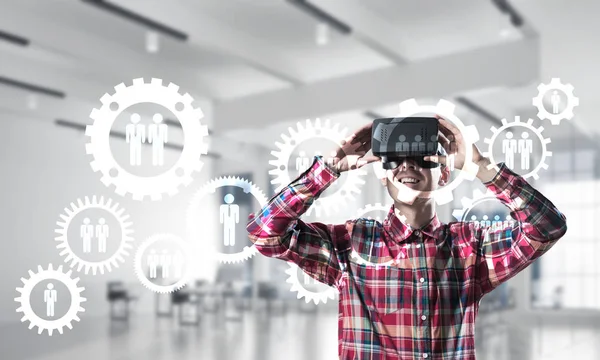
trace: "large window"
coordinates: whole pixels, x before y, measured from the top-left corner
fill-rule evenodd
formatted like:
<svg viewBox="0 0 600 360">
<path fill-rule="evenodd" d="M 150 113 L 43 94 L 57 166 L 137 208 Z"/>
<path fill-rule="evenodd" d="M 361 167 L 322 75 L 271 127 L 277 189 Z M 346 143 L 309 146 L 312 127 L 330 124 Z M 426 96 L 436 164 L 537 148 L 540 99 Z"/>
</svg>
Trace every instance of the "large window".
<svg viewBox="0 0 600 360">
<path fill-rule="evenodd" d="M 600 248 L 594 228 L 600 214 L 600 200 L 596 195 L 600 189 L 600 181 L 594 179 L 595 163 L 595 152 L 589 149 L 563 153 L 554 153 L 548 172 L 543 175 L 543 181 L 535 187 L 552 201 L 567 218 L 568 232 L 547 254 L 534 264 L 532 275 L 532 307 L 537 308 L 591 308 L 600 309 L 600 265 L 596 255 Z"/>
</svg>

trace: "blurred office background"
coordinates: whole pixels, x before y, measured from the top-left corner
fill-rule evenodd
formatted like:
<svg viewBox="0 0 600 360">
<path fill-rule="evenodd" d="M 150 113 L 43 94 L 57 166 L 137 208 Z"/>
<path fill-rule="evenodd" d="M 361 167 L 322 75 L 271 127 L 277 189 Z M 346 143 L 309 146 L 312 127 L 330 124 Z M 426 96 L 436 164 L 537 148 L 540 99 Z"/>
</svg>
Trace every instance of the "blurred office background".
<svg viewBox="0 0 600 360">
<path fill-rule="evenodd" d="M 337 357 L 337 298 L 318 305 L 297 298 L 288 281 L 288 264 L 258 255 L 239 263 L 221 264 L 202 250 L 194 252 L 193 281 L 178 293 L 159 296 L 142 286 L 133 272 L 133 251 L 117 269 L 97 275 L 74 270 L 85 290 L 85 311 L 65 334 L 41 335 L 20 320 L 14 291 L 37 265 L 65 265 L 54 240 L 60 214 L 76 199 L 97 195 L 116 200 L 132 218 L 136 246 L 155 233 L 172 233 L 202 247 L 219 244 L 218 195 L 199 204 L 204 215 L 197 220 L 210 236 L 190 239 L 186 217 L 191 198 L 210 180 L 223 176 L 239 176 L 252 181 L 270 198 L 274 193 L 272 155 L 282 137 L 307 119 L 328 119 L 349 131 L 378 117 L 396 116 L 399 102 L 411 98 L 431 106 L 441 98 L 454 102 L 458 118 L 479 130 L 479 149 L 488 150 L 484 140 L 506 121 L 533 119 L 533 126 L 542 128 L 551 155 L 537 177 L 527 179 L 567 215 L 569 229 L 565 237 L 541 260 L 483 299 L 477 325 L 478 358 L 486 360 L 524 359 L 600 359 L 600 264 L 596 259 L 600 247 L 594 228 L 600 199 L 596 194 L 599 164 L 597 114 L 600 50 L 597 44 L 599 3 L 591 0 L 572 2 L 552 0 L 424 1 L 361 0 L 261 1 L 147 1 L 3 0 L 0 6 L 0 87 L 2 260 L 0 264 L 0 350 L 2 359 L 332 359 Z M 209 130 L 209 152 L 190 185 L 158 202 L 133 200 L 102 184 L 85 151 L 85 125 L 91 125 L 90 112 L 101 105 L 100 98 L 122 82 L 130 86 L 134 78 L 158 78 L 178 84 L 202 110 Z M 538 94 L 537 86 L 556 77 L 572 85 L 580 103 L 572 120 L 553 125 L 549 120 L 539 120 L 531 99 Z M 307 221 L 339 222 L 356 216 L 367 204 L 389 204 L 389 198 L 370 165 L 362 176 L 361 192 L 335 213 L 305 216 Z M 482 184 L 468 181 L 455 190 L 453 202 L 437 207 L 440 220 L 448 222 Z M 172 118 L 165 163 L 173 164 L 185 139 Z M 120 136 L 126 122 L 116 122 L 111 147 L 114 157 L 126 162 L 127 144 Z M 237 246 L 249 246 L 242 217 L 237 229 Z M 471 214 L 501 214 L 498 204 L 487 204 Z M 241 213 L 258 210 L 258 203 L 250 198 L 243 203 Z"/>
</svg>

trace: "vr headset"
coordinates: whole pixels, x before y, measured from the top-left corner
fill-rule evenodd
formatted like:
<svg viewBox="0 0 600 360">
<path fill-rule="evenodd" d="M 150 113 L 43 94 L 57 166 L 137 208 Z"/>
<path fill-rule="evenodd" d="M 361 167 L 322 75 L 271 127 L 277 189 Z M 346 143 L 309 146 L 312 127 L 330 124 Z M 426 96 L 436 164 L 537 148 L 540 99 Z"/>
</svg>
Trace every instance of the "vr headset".
<svg viewBox="0 0 600 360">
<path fill-rule="evenodd" d="M 419 167 L 426 168 L 434 168 L 440 166 L 439 163 L 423 160 L 424 156 L 437 155 L 447 156 L 447 153 L 438 141 L 438 119 L 431 117 L 406 117 L 404 118 L 383 118 L 374 120 L 372 130 L 372 153 L 382 159 L 383 169 L 395 169 L 407 158 L 412 159 Z"/>
</svg>

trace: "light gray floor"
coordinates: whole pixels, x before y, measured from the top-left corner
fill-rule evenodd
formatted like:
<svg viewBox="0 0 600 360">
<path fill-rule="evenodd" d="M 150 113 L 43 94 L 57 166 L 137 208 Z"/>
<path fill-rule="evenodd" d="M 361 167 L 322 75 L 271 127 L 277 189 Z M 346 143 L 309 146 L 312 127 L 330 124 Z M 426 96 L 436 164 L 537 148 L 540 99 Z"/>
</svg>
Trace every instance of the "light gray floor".
<svg viewBox="0 0 600 360">
<path fill-rule="evenodd" d="M 27 329 L 26 324 L 14 323 L 0 328 L 1 358 L 13 360 L 59 360 L 70 359 L 93 360 L 107 359 L 116 360 L 142 360 L 229 359 L 272 360 L 279 359 L 302 360 L 337 359 L 337 313 L 306 314 L 294 312 L 285 317 L 277 316 L 269 318 L 247 314 L 242 322 L 218 322 L 213 315 L 207 315 L 200 327 L 179 326 L 176 320 L 165 318 L 157 319 L 152 315 L 135 314 L 129 325 L 122 323 L 111 323 L 105 318 L 86 318 L 62 335 L 56 334 L 50 337 L 45 333 L 39 336 L 36 331 Z M 560 321 L 544 321 L 544 317 L 530 318 L 495 314 L 488 316 L 479 316 L 477 328 L 477 353 L 480 360 L 544 360 L 563 359 L 594 360 L 600 358 L 600 324 L 576 325 L 567 318 Z"/>
</svg>

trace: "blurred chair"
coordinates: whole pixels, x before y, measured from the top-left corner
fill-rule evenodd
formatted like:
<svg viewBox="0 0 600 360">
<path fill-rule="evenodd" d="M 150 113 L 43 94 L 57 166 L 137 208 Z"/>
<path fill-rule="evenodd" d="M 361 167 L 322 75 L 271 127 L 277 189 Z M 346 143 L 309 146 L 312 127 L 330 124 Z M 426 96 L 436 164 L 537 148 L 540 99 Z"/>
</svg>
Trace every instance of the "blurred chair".
<svg viewBox="0 0 600 360">
<path fill-rule="evenodd" d="M 273 305 L 278 299 L 281 303 L 279 315 L 284 315 L 287 314 L 287 302 L 284 298 L 279 296 L 278 288 L 274 285 L 266 282 L 258 282 L 258 298 L 265 301 L 265 306 L 266 314 L 270 316 L 273 315 L 278 315 L 277 313 L 273 312 Z"/>
<path fill-rule="evenodd" d="M 172 304 L 178 308 L 179 315 L 178 318 L 180 325 L 194 325 L 196 326 L 200 324 L 201 310 L 200 308 L 201 304 L 199 300 L 199 296 L 194 292 L 194 289 L 190 289 L 186 287 L 178 290 L 171 293 L 171 300 Z M 193 320 L 187 320 L 185 317 L 186 308 L 190 307 L 195 310 L 195 315 Z"/>
<path fill-rule="evenodd" d="M 138 297 L 130 293 L 130 292 L 122 281 L 111 281 L 107 283 L 107 299 L 110 304 L 110 320 L 124 320 L 128 322 L 130 313 L 130 304 L 138 299 Z M 123 310 L 121 314 L 117 311 L 120 304 Z"/>
</svg>

